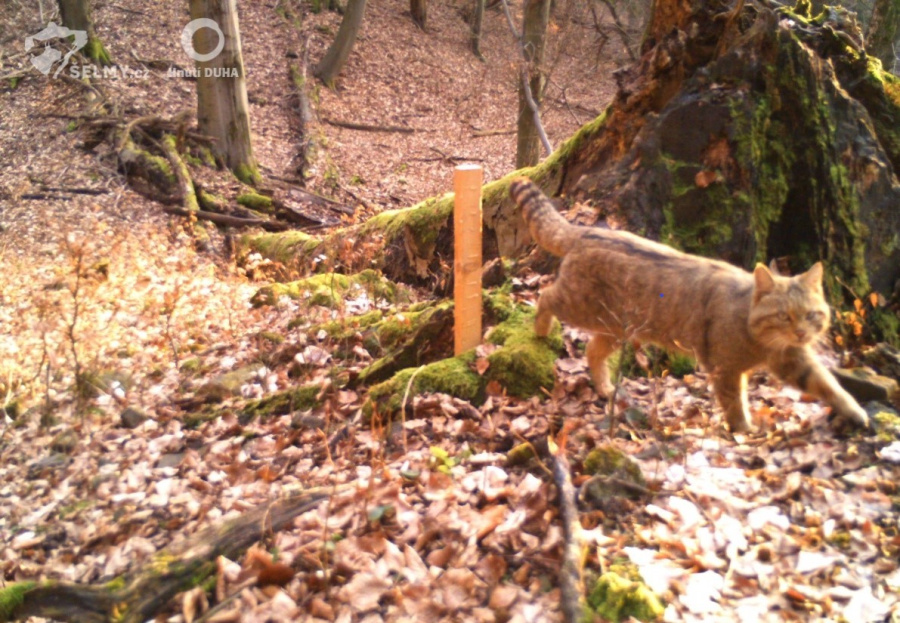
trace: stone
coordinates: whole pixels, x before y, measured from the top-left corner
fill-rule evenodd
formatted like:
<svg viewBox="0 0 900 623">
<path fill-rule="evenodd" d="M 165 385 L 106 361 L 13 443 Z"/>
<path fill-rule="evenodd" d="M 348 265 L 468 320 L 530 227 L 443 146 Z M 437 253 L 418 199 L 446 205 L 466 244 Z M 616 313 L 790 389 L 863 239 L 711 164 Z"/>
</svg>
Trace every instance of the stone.
<svg viewBox="0 0 900 623">
<path fill-rule="evenodd" d="M 869 367 L 858 367 L 846 369 L 832 369 L 831 371 L 844 389 L 860 402 L 878 401 L 889 402 L 900 393 L 900 386 L 895 379 L 879 375 Z"/>
<path fill-rule="evenodd" d="M 138 409 L 131 407 L 127 407 L 120 415 L 120 422 L 122 427 L 130 429 L 134 429 L 141 425 L 144 421 L 148 419 L 147 415 Z"/>
</svg>

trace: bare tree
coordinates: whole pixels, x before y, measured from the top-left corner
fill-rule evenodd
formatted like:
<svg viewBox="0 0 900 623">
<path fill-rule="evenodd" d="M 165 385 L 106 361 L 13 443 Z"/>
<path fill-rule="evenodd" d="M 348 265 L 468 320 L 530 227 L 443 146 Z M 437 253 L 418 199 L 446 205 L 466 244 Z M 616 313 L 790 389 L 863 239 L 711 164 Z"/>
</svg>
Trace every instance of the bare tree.
<svg viewBox="0 0 900 623">
<path fill-rule="evenodd" d="M 525 64 L 519 87 L 518 130 L 516 168 L 536 165 L 540 159 L 541 140 L 538 124 L 535 120 L 534 110 L 539 110 L 545 82 L 541 67 L 544 55 L 544 46 L 549 19 L 550 0 L 525 0 L 522 41 Z"/>
<path fill-rule="evenodd" d="M 193 25 L 197 20 L 206 19 L 213 21 L 193 30 L 193 40 L 197 45 L 193 47 L 195 60 L 199 74 L 197 83 L 198 103 L 197 114 L 200 131 L 215 138 L 214 150 L 216 154 L 241 181 L 256 186 L 260 181 L 257 164 L 252 151 L 245 73 L 242 57 L 236 0 L 190 0 L 190 10 Z M 187 47 L 190 40 L 182 42 Z M 190 36 L 187 29 L 185 35 Z"/>
<path fill-rule="evenodd" d="M 330 85 L 342 70 L 348 59 L 361 26 L 365 10 L 366 0 L 349 0 L 347 7 L 338 32 L 332 44 L 315 69 L 315 75 L 326 84 Z"/>
<path fill-rule="evenodd" d="M 96 34 L 94 29 L 89 0 L 58 0 L 61 21 L 64 26 L 72 30 L 78 30 L 87 32 L 88 40 L 82 52 L 86 57 L 101 65 L 111 65 L 112 61 L 109 54 Z"/>
<path fill-rule="evenodd" d="M 881 60 L 885 70 L 895 72 L 895 67 L 900 61 L 900 48 L 894 48 L 900 28 L 900 0 L 876 0 L 874 6 L 867 34 L 867 51 Z"/>
</svg>

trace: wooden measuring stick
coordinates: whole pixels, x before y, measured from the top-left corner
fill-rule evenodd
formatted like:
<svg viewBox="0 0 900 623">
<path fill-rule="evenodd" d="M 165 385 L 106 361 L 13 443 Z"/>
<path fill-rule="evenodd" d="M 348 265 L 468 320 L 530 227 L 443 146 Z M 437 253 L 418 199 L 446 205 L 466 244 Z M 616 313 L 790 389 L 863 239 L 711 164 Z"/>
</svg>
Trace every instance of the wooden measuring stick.
<svg viewBox="0 0 900 623">
<path fill-rule="evenodd" d="M 454 293 L 455 307 L 454 340 L 455 355 L 458 355 L 479 345 L 482 338 L 482 217 L 481 192 L 483 180 L 483 167 L 473 164 L 463 164 L 454 168 L 454 190 L 455 194 L 454 211 Z"/>
</svg>

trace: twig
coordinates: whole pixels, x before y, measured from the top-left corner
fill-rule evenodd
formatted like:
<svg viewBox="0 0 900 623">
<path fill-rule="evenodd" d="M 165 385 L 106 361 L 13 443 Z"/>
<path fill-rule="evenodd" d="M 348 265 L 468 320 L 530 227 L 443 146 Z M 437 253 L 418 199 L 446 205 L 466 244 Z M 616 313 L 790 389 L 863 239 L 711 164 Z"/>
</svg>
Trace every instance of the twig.
<svg viewBox="0 0 900 623">
<path fill-rule="evenodd" d="M 363 124 L 343 121 L 323 117 L 323 121 L 331 125 L 359 131 L 380 132 L 413 133 L 417 131 L 416 129 L 402 126 L 378 125 Z"/>
<path fill-rule="evenodd" d="M 415 378 L 424 367 L 425 366 L 421 366 L 412 373 L 407 384 L 401 406 L 402 438 L 403 439 L 404 453 L 408 452 L 406 421 L 406 407 L 412 385 Z"/>
<path fill-rule="evenodd" d="M 473 132 L 472 137 L 484 137 L 500 135 L 505 135 L 514 134 L 518 131 L 515 129 L 506 130 L 502 129 L 497 129 L 493 130 L 477 130 Z"/>
<path fill-rule="evenodd" d="M 553 454 L 553 475 L 559 494 L 559 502 L 564 531 L 565 543 L 560 574 L 561 603 L 564 619 L 567 623 L 578 623 L 584 611 L 584 585 L 582 575 L 582 550 L 581 525 L 579 520 L 574 486 L 571 479 L 571 471 L 562 442 Z"/>
<path fill-rule="evenodd" d="M 199 210 L 189 210 L 170 206 L 166 206 L 162 210 L 167 213 L 179 216 L 188 217 L 192 215 L 199 219 L 210 221 L 218 225 L 223 225 L 241 227 L 250 227 L 257 226 L 267 231 L 274 232 L 286 231 L 290 228 L 288 224 L 264 219 L 255 219 L 238 217 Z"/>
</svg>

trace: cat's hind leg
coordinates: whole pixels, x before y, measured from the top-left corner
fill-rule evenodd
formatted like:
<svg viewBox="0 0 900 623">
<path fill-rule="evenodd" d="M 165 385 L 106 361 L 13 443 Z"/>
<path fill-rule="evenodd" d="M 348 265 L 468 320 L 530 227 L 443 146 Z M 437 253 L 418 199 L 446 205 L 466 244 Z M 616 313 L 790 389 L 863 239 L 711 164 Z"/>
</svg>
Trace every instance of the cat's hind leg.
<svg viewBox="0 0 900 623">
<path fill-rule="evenodd" d="M 733 433 L 750 431 L 753 427 L 749 415 L 746 392 L 747 380 L 747 375 L 741 372 L 727 371 L 715 371 L 713 378 L 714 391 L 717 401 L 724 412 L 726 421 Z"/>
<path fill-rule="evenodd" d="M 611 384 L 607 359 L 616 347 L 617 341 L 613 336 L 604 336 L 598 333 L 594 333 L 588 342 L 586 349 L 587 360 L 597 393 L 603 397 L 611 397 L 616 388 Z"/>
</svg>

